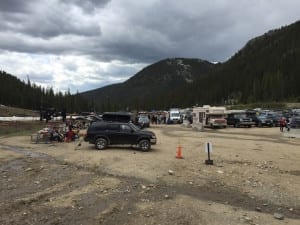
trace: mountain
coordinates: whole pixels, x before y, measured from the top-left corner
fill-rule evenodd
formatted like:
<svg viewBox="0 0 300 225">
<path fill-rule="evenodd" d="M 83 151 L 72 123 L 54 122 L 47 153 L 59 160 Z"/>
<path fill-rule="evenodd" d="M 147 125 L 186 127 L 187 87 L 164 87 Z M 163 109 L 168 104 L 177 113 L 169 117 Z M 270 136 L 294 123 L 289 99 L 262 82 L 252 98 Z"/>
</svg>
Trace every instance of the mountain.
<svg viewBox="0 0 300 225">
<path fill-rule="evenodd" d="M 278 101 L 293 101 L 300 102 L 300 90 L 299 86 L 300 82 L 300 21 L 299 21 L 288 26 L 273 30 L 251 40 L 238 52 L 230 59 L 221 65 L 207 76 L 197 82 L 193 83 L 186 91 L 194 90 L 192 95 L 188 96 L 196 103 L 219 104 L 234 102 L 246 103 Z"/>
<path fill-rule="evenodd" d="M 300 20 L 288 26 L 273 30 L 251 40 L 239 51 L 226 62 L 215 65 L 206 61 L 195 59 L 166 59 L 145 68 L 132 77 L 124 83 L 116 84 L 83 93 L 81 94 L 88 99 L 93 99 L 95 104 L 101 104 L 101 109 L 124 109 L 127 107 L 135 109 L 151 109 L 158 108 L 162 109 L 177 106 L 181 107 L 190 106 L 197 104 L 222 104 L 263 102 L 278 101 L 293 101 L 300 102 Z"/>
<path fill-rule="evenodd" d="M 125 82 L 111 85 L 105 87 L 82 93 L 80 94 L 87 99 L 92 100 L 95 104 L 100 103 L 100 108 L 107 110 L 113 110 L 130 108 L 137 109 L 152 109 L 154 108 L 159 109 L 169 107 L 181 106 L 182 104 L 181 98 L 174 98 L 182 89 L 189 86 L 189 85 L 208 73 L 218 66 L 207 61 L 196 59 L 191 59 L 176 58 L 172 59 L 166 59 L 153 64 L 143 69 Z"/>
</svg>

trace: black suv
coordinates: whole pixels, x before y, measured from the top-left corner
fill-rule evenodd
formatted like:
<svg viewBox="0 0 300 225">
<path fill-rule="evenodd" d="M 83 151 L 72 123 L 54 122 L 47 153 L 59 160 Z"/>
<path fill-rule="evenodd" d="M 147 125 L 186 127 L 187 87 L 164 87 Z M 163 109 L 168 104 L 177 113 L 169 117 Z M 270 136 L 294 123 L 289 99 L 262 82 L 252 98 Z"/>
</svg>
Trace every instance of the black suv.
<svg viewBox="0 0 300 225">
<path fill-rule="evenodd" d="M 99 121 L 91 124 L 87 131 L 87 133 L 84 140 L 92 144 L 95 144 L 95 147 L 99 150 L 105 149 L 109 145 L 122 145 L 126 144 L 131 145 L 136 145 L 143 151 L 150 151 L 151 145 L 156 144 L 156 136 L 153 132 L 149 131 L 142 130 L 140 129 L 130 122 L 129 123 L 123 122 Z"/>
</svg>

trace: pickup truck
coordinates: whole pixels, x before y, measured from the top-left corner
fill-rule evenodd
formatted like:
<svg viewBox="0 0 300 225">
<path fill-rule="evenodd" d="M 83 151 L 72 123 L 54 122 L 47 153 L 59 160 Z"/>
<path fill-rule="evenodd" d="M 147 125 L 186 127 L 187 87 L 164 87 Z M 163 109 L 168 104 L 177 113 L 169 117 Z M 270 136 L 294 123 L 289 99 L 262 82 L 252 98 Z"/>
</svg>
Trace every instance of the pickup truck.
<svg viewBox="0 0 300 225">
<path fill-rule="evenodd" d="M 253 122 L 251 118 L 247 117 L 246 113 L 229 113 L 227 117 L 227 125 L 231 125 L 237 128 L 240 127 L 253 127 L 251 126 L 255 124 L 255 122 Z"/>
</svg>

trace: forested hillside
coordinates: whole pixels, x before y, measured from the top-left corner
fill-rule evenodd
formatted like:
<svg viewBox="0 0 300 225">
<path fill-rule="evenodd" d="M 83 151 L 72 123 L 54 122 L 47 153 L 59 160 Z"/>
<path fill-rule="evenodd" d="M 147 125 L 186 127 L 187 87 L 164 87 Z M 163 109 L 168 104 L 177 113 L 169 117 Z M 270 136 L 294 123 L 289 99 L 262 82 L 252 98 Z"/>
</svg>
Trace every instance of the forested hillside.
<svg viewBox="0 0 300 225">
<path fill-rule="evenodd" d="M 292 25 L 275 30 L 269 32 L 248 42 L 244 48 L 243 48 L 229 60 L 223 64 L 210 74 L 194 83 L 185 91 L 190 92 L 189 98 L 192 98 L 194 102 L 203 103 L 227 103 L 233 102 L 248 103 L 259 102 L 282 101 L 293 101 L 300 102 L 300 20 Z"/>
<path fill-rule="evenodd" d="M 189 99 L 185 98 L 184 88 L 190 87 L 190 84 L 204 76 L 218 66 L 218 65 L 199 59 L 192 59 L 175 58 L 171 59 L 165 59 L 146 67 L 125 82 L 108 86 L 80 94 L 89 100 L 92 100 L 102 110 L 137 109 L 164 109 L 170 107 L 178 107 L 187 106 L 192 103 Z"/>
<path fill-rule="evenodd" d="M 173 59 L 164 60 L 158 63 L 149 66 L 138 73 L 130 79 L 121 84 L 117 84 L 84 93 L 83 96 L 92 99 L 103 106 L 119 109 L 124 107 L 148 109 L 192 106 L 196 104 L 226 104 L 283 101 L 287 101 L 300 102 L 300 21 L 295 23 L 279 29 L 270 31 L 261 36 L 249 41 L 242 49 L 226 62 L 217 65 L 213 65 L 201 60 Z M 193 79 L 190 79 L 188 74 L 193 74 Z"/>
<path fill-rule="evenodd" d="M 35 110 L 40 110 L 40 108 L 54 107 L 60 110 L 64 108 L 71 112 L 76 112 L 81 111 L 89 109 L 88 108 L 87 102 L 81 98 L 78 94 L 72 95 L 69 93 L 64 94 L 60 93 L 54 93 L 53 89 L 51 88 L 46 89 L 31 83 L 29 79 L 26 83 L 20 80 L 14 76 L 7 73 L 3 71 L 0 71 L 0 104 L 18 107 Z"/>
</svg>

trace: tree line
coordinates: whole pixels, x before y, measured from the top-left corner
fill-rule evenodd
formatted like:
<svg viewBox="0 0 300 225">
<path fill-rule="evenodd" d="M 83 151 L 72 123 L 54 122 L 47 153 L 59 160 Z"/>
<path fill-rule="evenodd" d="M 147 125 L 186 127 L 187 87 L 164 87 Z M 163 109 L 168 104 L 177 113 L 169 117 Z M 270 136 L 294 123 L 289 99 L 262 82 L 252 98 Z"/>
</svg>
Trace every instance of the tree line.
<svg viewBox="0 0 300 225">
<path fill-rule="evenodd" d="M 35 110 L 39 110 L 48 108 L 53 107 L 60 111 L 60 110 L 65 109 L 69 112 L 75 112 L 88 111 L 90 106 L 89 103 L 80 96 L 79 93 L 75 94 L 71 94 L 69 90 L 65 93 L 60 92 L 56 93 L 54 92 L 52 87 L 46 88 L 39 86 L 33 83 L 28 78 L 27 82 L 21 80 L 12 75 L 7 73 L 4 71 L 0 71 L 0 104 L 10 106 L 23 108 Z"/>
</svg>

